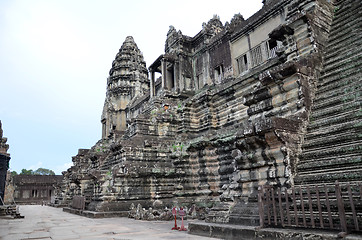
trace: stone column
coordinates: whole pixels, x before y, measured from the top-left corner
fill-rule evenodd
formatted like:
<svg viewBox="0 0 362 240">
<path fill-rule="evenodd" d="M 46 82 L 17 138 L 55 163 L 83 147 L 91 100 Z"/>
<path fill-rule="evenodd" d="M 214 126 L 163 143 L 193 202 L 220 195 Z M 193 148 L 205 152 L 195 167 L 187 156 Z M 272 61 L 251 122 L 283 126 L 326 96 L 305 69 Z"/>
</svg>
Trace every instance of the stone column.
<svg viewBox="0 0 362 240">
<path fill-rule="evenodd" d="M 153 98 L 155 94 L 155 72 L 153 70 L 149 73 L 151 74 L 150 87 L 150 98 Z"/>
<path fill-rule="evenodd" d="M 179 75 L 178 75 L 180 91 L 182 92 L 186 88 L 185 83 L 183 77 L 183 70 L 182 65 L 183 67 L 183 61 L 182 56 L 179 57 L 178 66 L 178 71 Z"/>
<path fill-rule="evenodd" d="M 162 89 L 166 89 L 167 87 L 167 81 L 166 83 L 167 77 L 167 64 L 165 59 L 162 59 L 161 62 L 161 67 L 162 81 L 162 85 L 161 83 Z"/>
<path fill-rule="evenodd" d="M 107 134 L 106 136 L 106 119 L 105 118 L 101 120 L 102 126 L 102 137 L 103 139 L 106 138 Z"/>
<path fill-rule="evenodd" d="M 5 188 L 7 172 L 9 163 L 10 157 L 6 155 L 0 153 L 0 196 L 1 198 L 0 205 L 4 205 L 3 204 L 5 193 Z"/>
<path fill-rule="evenodd" d="M 174 84 L 175 92 L 179 92 L 180 88 L 179 77 L 179 62 L 177 61 L 176 60 L 173 66 L 174 78 L 173 76 L 174 82 Z"/>
</svg>

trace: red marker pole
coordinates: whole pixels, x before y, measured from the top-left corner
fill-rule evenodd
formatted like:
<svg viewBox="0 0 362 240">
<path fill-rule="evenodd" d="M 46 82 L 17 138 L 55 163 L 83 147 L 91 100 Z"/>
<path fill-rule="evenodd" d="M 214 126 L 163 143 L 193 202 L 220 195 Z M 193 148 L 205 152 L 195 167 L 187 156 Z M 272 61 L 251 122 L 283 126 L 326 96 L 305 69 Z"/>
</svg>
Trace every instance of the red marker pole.
<svg viewBox="0 0 362 240">
<path fill-rule="evenodd" d="M 187 230 L 184 226 L 184 224 L 183 219 L 186 214 L 182 207 L 181 207 L 179 211 L 179 215 L 181 216 L 182 220 L 181 229 L 180 227 L 179 231 L 187 231 Z"/>
<path fill-rule="evenodd" d="M 175 222 L 175 226 L 171 229 L 174 230 L 179 230 L 179 227 L 177 227 L 177 219 L 176 221 L 177 210 L 175 206 L 172 210 L 172 214 L 174 215 Z"/>
</svg>

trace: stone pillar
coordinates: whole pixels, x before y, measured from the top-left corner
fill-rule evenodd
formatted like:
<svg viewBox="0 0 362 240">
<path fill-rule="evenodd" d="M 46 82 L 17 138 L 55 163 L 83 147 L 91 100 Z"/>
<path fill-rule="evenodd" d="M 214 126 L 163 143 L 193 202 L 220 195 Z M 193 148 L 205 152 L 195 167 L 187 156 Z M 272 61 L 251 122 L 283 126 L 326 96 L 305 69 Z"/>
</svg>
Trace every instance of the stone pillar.
<svg viewBox="0 0 362 240">
<path fill-rule="evenodd" d="M 106 119 L 104 119 L 106 118 L 102 119 L 101 124 L 102 122 L 102 137 L 103 139 L 107 137 L 106 132 Z"/>
<path fill-rule="evenodd" d="M 119 121 L 117 118 L 117 121 L 121 122 L 120 123 L 120 131 L 125 131 L 127 127 L 126 120 L 127 120 L 126 116 L 126 112 L 125 109 L 122 109 L 118 112 L 120 112 L 119 118 L 120 116 Z"/>
<path fill-rule="evenodd" d="M 181 92 L 185 90 L 186 88 L 182 73 L 183 73 L 183 67 L 182 69 L 183 64 L 183 60 L 181 55 L 179 58 L 178 65 L 178 74 L 179 72 L 178 78 L 180 90 Z"/>
<path fill-rule="evenodd" d="M 8 169 L 9 168 L 10 154 L 7 153 L 9 146 L 10 145 L 6 144 L 7 140 L 7 138 L 3 137 L 3 135 L 2 124 L 0 120 L 0 196 L 1 198 L 0 205 L 4 205 L 3 204 L 5 193 L 6 178 Z"/>
<path fill-rule="evenodd" d="M 167 71 L 166 67 L 167 69 L 167 64 L 165 59 L 162 59 L 161 62 L 161 67 L 162 81 L 162 85 L 161 83 L 162 89 L 166 89 L 167 87 Z"/>
<path fill-rule="evenodd" d="M 179 62 L 177 61 L 176 60 L 173 66 L 173 68 L 174 78 L 173 76 L 174 84 L 175 92 L 179 92 L 180 88 L 179 77 Z"/>
<path fill-rule="evenodd" d="M 153 98 L 155 94 L 155 73 L 156 72 L 152 71 L 149 73 L 151 74 L 150 87 L 150 98 Z"/>
<path fill-rule="evenodd" d="M 1 198 L 0 205 L 4 205 L 3 204 L 5 193 L 5 188 L 7 173 L 7 171 L 9 167 L 9 163 L 10 157 L 6 155 L 0 153 L 0 196 Z"/>
</svg>

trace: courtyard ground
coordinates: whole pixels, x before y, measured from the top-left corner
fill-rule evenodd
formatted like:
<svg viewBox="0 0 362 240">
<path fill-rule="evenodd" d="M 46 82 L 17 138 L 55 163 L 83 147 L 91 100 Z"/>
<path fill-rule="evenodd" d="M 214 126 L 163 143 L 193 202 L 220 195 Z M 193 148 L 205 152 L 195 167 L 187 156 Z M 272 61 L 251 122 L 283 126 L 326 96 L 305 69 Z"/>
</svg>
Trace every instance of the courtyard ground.
<svg viewBox="0 0 362 240">
<path fill-rule="evenodd" d="M 149 240 L 156 239 L 167 239 L 171 240 L 184 239 L 206 240 L 211 238 L 192 235 L 185 232 L 171 230 L 174 223 L 171 221 L 144 221 L 125 218 L 113 218 L 93 219 L 67 213 L 62 211 L 62 209 L 45 206 L 35 205 L 20 206 L 20 214 L 26 217 L 22 219 L 0 218 L 0 240 L 7 240 L 35 239 L 50 240 L 77 240 L 81 239 L 108 240 L 132 240 L 145 239 Z M 187 220 L 185 225 L 187 228 Z"/>
</svg>

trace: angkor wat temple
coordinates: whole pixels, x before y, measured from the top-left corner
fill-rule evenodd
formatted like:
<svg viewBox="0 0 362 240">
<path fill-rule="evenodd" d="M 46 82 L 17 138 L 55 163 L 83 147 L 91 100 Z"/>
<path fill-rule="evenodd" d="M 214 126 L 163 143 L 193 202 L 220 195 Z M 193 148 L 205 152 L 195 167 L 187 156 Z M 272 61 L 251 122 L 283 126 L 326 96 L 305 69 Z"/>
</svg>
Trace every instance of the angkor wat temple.
<svg viewBox="0 0 362 240">
<path fill-rule="evenodd" d="M 262 9 L 246 20 L 239 13 L 223 25 L 217 16 L 202 25 L 201 31 L 193 37 L 186 36 L 171 26 L 167 34 L 164 52 L 147 68 L 141 52 L 132 37 L 127 37 L 113 61 L 107 80 L 107 92 L 101 120 L 102 124 L 102 138 L 90 149 L 81 149 L 73 159 L 74 166 L 63 173 L 65 178 L 62 198 L 64 203 L 71 204 L 73 197 L 85 197 L 85 210 L 104 213 L 113 212 L 132 214 L 138 205 L 146 209 L 160 210 L 157 214 L 141 214 L 137 217 L 156 219 L 166 210 L 178 205 L 186 207 L 190 215 L 214 223 L 224 223 L 254 225 L 259 224 L 258 203 L 258 186 L 277 186 L 284 191 L 296 186 L 312 186 L 338 182 L 351 184 L 362 180 L 361 152 L 362 148 L 361 120 L 362 32 L 362 2 L 358 0 L 266 0 Z"/>
</svg>

